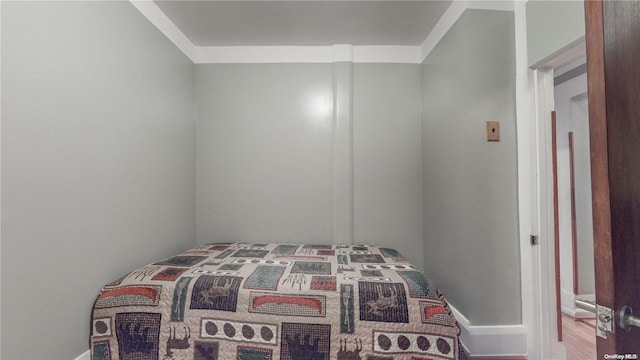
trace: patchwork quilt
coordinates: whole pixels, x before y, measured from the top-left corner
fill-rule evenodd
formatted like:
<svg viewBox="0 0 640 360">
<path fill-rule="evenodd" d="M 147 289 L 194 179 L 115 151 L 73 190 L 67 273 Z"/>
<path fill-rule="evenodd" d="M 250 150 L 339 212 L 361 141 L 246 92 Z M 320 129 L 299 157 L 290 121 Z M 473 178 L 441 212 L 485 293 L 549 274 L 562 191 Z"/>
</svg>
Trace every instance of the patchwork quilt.
<svg viewBox="0 0 640 360">
<path fill-rule="evenodd" d="M 418 270 L 393 249 L 362 245 L 329 245 L 219 243 L 200 246 L 134 271 L 104 287 L 97 298 L 92 313 L 90 341 L 92 360 L 212 360 L 216 359 L 347 360 L 385 360 L 460 359 L 465 357 L 458 340 L 459 329 L 443 297 Z"/>
</svg>

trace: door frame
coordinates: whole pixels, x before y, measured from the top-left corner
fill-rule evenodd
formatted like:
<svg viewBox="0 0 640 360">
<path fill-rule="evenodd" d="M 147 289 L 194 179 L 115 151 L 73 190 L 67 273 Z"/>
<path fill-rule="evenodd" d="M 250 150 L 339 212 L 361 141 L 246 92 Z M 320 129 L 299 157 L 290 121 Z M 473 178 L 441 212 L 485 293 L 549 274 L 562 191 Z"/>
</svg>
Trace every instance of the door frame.
<svg viewBox="0 0 640 360">
<path fill-rule="evenodd" d="M 554 70 L 587 55 L 585 36 L 577 40 L 538 63 L 529 67 L 527 54 L 526 7 L 524 2 L 517 2 L 513 5 L 516 22 L 516 96 L 518 159 L 519 238 L 520 242 L 522 315 L 522 321 L 527 330 L 527 355 L 529 359 L 566 359 L 566 349 L 558 339 L 556 302 L 553 191 L 553 182 L 550 114 L 554 107 Z M 530 238 L 533 234 L 538 237 L 538 245 L 530 245 Z"/>
<path fill-rule="evenodd" d="M 536 333 L 539 337 L 539 355 L 533 358 L 556 359 L 566 359 L 566 351 L 563 344 L 558 341 L 556 271 L 554 194 L 551 114 L 554 109 L 554 70 L 573 60 L 567 60 L 554 63 L 546 62 L 534 66 L 531 70 L 532 81 L 530 85 L 532 99 L 534 131 L 535 136 L 534 149 L 536 172 L 536 227 L 533 233 L 538 235 L 537 273 L 539 281 L 538 308 L 538 316 L 539 328 Z"/>
<path fill-rule="evenodd" d="M 536 171 L 536 218 L 535 222 L 539 239 L 538 254 L 533 256 L 539 267 L 533 277 L 539 279 L 539 292 L 537 298 L 540 302 L 535 309 L 539 311 L 537 320 L 539 328 L 535 332 L 539 337 L 539 357 L 535 355 L 531 358 L 558 359 L 566 359 L 566 350 L 564 344 L 558 341 L 558 316 L 557 303 L 556 272 L 554 196 L 552 130 L 551 113 L 555 110 L 554 91 L 554 71 L 559 68 L 585 56 L 586 52 L 585 38 L 581 38 L 544 61 L 534 65 L 531 69 L 531 81 L 529 85 L 535 130 L 534 150 Z M 527 283 L 523 280 L 523 286 Z"/>
</svg>

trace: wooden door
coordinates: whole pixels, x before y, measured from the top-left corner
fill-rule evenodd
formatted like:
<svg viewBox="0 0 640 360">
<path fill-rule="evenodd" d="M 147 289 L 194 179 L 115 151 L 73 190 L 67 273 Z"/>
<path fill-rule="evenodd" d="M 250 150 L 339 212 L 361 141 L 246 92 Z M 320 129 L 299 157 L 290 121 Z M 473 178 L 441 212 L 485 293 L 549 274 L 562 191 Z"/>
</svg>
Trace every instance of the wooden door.
<svg viewBox="0 0 640 360">
<path fill-rule="evenodd" d="M 618 312 L 626 304 L 635 310 L 637 316 L 640 311 L 640 0 L 614 1 L 585 0 L 589 109 L 591 140 L 595 264 L 596 278 L 596 304 L 614 309 L 615 333 L 607 333 L 607 339 L 597 337 L 598 359 L 604 359 L 606 354 L 630 354 L 640 357 L 640 328 L 633 328 L 628 332 L 618 327 Z"/>
</svg>

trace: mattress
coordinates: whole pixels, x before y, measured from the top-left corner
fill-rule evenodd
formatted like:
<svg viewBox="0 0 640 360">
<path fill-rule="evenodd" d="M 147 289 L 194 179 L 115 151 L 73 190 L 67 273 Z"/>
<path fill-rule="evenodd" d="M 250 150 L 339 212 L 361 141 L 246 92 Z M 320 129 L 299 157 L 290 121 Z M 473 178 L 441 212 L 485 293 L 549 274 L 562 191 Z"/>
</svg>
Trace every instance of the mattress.
<svg viewBox="0 0 640 360">
<path fill-rule="evenodd" d="M 92 360 L 192 360 L 234 359 L 339 360 L 357 359 L 378 360 L 459 359 L 464 357 L 458 338 L 459 329 L 443 296 L 419 270 L 394 249 L 363 245 L 328 245 L 217 243 L 199 246 L 133 271 L 103 287 L 95 302 L 92 312 L 90 340 Z"/>
</svg>

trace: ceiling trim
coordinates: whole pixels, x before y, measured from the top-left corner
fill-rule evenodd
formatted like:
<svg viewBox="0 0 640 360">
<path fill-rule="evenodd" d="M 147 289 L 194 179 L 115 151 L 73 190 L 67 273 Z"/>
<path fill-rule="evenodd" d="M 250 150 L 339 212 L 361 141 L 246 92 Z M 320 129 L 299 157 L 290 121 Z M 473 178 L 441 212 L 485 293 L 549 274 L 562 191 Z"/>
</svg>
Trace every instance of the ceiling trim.
<svg viewBox="0 0 640 360">
<path fill-rule="evenodd" d="M 224 46 L 196 47 L 194 62 L 199 64 L 210 63 L 330 63 L 343 61 L 357 63 L 404 63 L 417 64 L 421 63 L 420 54 L 420 47 L 416 46 L 355 46 L 347 44 L 339 44 L 330 46 Z"/>
<path fill-rule="evenodd" d="M 505 0 L 488 1 L 480 0 L 470 0 L 466 1 L 460 0 L 453 0 L 445 12 L 438 21 L 421 45 L 421 64 L 453 26 L 464 12 L 468 9 L 490 10 L 507 11 L 514 11 L 514 2 Z"/>
<path fill-rule="evenodd" d="M 215 63 L 330 63 L 344 61 L 356 63 L 398 63 L 421 64 L 456 22 L 466 9 L 476 9 L 514 11 L 513 1 L 453 0 L 449 7 L 438 21 L 421 46 L 388 46 L 384 45 L 358 46 L 347 44 L 340 44 L 325 46 L 195 46 L 152 0 L 128 0 L 139 11 L 171 41 L 193 62 L 198 64 Z"/>
<path fill-rule="evenodd" d="M 144 16 L 154 25 L 180 50 L 191 60 L 194 61 L 195 55 L 195 46 L 164 13 L 152 0 L 130 0 L 130 3 Z"/>
<path fill-rule="evenodd" d="M 356 63 L 398 63 L 421 64 L 422 62 L 420 48 L 419 46 L 355 46 L 353 62 Z"/>
<path fill-rule="evenodd" d="M 457 21 L 467 7 L 467 1 L 456 1 L 454 0 L 447 9 L 427 36 L 421 46 L 421 59 L 423 62 L 440 41 Z"/>
</svg>

